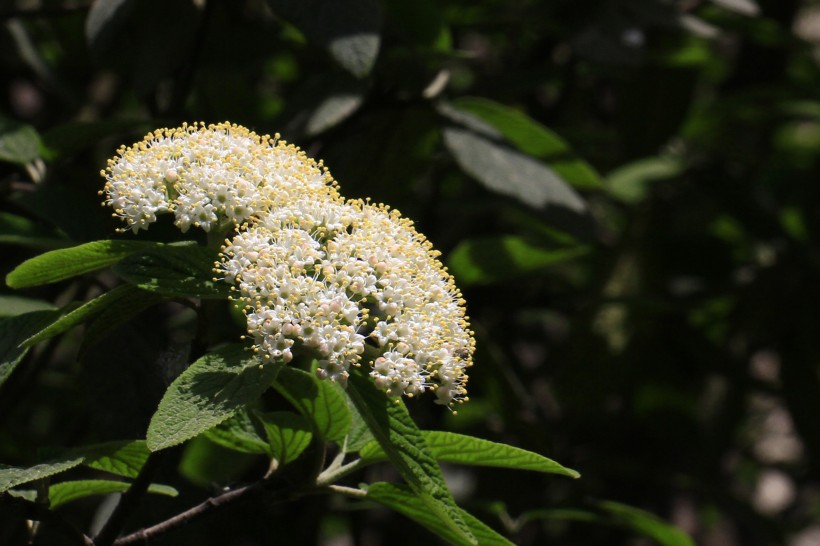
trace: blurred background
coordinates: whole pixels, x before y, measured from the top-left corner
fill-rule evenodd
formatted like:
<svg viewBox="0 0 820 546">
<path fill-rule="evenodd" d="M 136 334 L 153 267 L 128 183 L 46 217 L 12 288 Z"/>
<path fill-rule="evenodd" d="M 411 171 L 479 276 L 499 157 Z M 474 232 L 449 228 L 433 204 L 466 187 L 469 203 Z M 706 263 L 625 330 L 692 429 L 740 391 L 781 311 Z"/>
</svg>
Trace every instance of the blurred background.
<svg viewBox="0 0 820 546">
<path fill-rule="evenodd" d="M 681 529 L 700 545 L 820 545 L 820 133 L 820 2 L 791 0 L 96 0 L 1 0 L 0 10 L 0 274 L 41 251 L 116 236 L 110 212 L 100 207 L 101 169 L 121 144 L 130 144 L 154 128 L 195 121 L 240 123 L 260 133 L 277 133 L 326 163 L 347 197 L 369 197 L 402 210 L 441 252 L 468 303 L 478 347 L 470 382 L 470 400 L 455 415 L 424 400 L 410 407 L 422 428 L 453 430 L 530 449 L 582 472 L 579 480 L 507 470 L 444 468 L 457 498 L 465 508 L 521 545 L 690 545 Z M 172 375 L 187 315 L 179 309 L 160 308 L 153 317 L 77 360 L 81 331 L 34 351 L 38 365 L 20 366 L 0 388 L 0 461 L 32 465 L 38 449 L 139 436 Z M 335 498 L 311 498 L 289 506 L 234 506 L 157 544 L 256 544 L 394 545 L 435 543 L 432 535 L 394 513 L 360 510 Z M 154 522 L 227 484 L 241 483 L 250 463 L 203 440 L 179 455 L 183 501 L 152 501 L 133 524 Z M 0 287 L 0 311 L 4 317 L 84 298 L 107 281 L 90 279 L 18 293 Z M 97 502 L 67 508 L 68 517 L 93 524 Z M 376 467 L 366 479 L 389 472 Z M 146 235 L 163 238 L 161 226 Z M 240 328 L 227 324 L 226 338 Z"/>
</svg>

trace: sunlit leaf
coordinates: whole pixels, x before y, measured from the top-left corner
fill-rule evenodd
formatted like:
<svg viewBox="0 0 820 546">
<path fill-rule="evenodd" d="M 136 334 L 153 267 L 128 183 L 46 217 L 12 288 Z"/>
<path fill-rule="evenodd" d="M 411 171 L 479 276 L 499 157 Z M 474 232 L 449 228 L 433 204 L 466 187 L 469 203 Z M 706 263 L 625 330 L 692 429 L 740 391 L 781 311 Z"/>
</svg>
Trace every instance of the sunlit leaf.
<svg viewBox="0 0 820 546">
<path fill-rule="evenodd" d="M 271 454 L 281 465 L 285 465 L 297 459 L 310 443 L 312 438 L 312 428 L 310 422 L 304 417 L 295 412 L 276 412 L 256 413 L 264 428 L 268 439 Z"/>
<path fill-rule="evenodd" d="M 350 426 L 351 418 L 344 395 L 340 391 L 338 386 L 329 381 L 320 380 L 312 374 L 292 367 L 283 367 L 273 386 L 304 415 L 313 422 L 317 434 L 325 439 L 338 442 L 344 438 Z"/>
<path fill-rule="evenodd" d="M 78 480 L 63 482 L 49 486 L 49 494 L 50 508 L 55 509 L 72 501 L 91 496 L 108 494 L 127 491 L 131 484 L 127 482 L 110 480 Z M 147 489 L 148 493 L 174 497 L 178 496 L 178 491 L 174 488 L 166 485 L 156 484 L 150 484 Z"/>
</svg>

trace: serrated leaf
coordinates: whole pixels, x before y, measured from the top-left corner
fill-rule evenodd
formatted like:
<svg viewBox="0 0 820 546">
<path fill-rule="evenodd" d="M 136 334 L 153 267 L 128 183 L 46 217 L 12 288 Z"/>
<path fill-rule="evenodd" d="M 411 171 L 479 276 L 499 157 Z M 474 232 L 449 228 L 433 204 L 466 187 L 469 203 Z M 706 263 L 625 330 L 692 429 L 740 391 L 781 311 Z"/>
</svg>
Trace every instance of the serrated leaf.
<svg viewBox="0 0 820 546">
<path fill-rule="evenodd" d="M 368 374 L 360 368 L 356 368 L 351 371 L 348 388 L 350 397 L 382 449 L 413 491 L 424 504 L 432 517 L 438 518 L 440 525 L 445 526 L 465 544 L 476 544 L 475 538 L 460 515 L 460 509 L 456 504 L 444 480 L 440 467 L 425 444 L 424 437 L 400 400 L 392 400 L 374 386 Z"/>
<path fill-rule="evenodd" d="M 82 447 L 72 451 L 73 454 L 83 455 L 85 466 L 129 478 L 136 478 L 148 458 L 150 453 L 144 440 L 134 440 L 130 441 L 116 441 Z"/>
<path fill-rule="evenodd" d="M 285 465 L 297 459 L 310 443 L 312 438 L 311 425 L 307 418 L 295 413 L 283 411 L 279 412 L 256 413 L 264 428 L 267 436 L 272 457 L 278 461 L 280 465 Z"/>
<path fill-rule="evenodd" d="M 242 346 L 230 345 L 216 350 L 204 356 L 192 364 L 169 386 L 150 422 L 147 435 L 147 446 L 153 452 L 176 445 L 194 437 L 224 421 L 245 405 L 254 401 L 268 388 L 276 377 L 280 367 L 279 363 L 259 364 Z"/>
<path fill-rule="evenodd" d="M 45 253 L 24 262 L 18 266 L 6 276 L 6 283 L 9 287 L 17 289 L 52 283 L 110 266 L 131 254 L 161 245 L 153 242 L 104 240 L 87 243 L 69 248 L 56 250 Z"/>
<path fill-rule="evenodd" d="M 0 243 L 40 249 L 51 249 L 64 247 L 72 244 L 64 236 L 25 217 L 9 213 L 0 212 Z"/>
<path fill-rule="evenodd" d="M 472 97 L 464 97 L 455 100 L 450 104 L 457 109 L 474 115 L 494 128 L 498 133 L 522 152 L 542 160 L 568 183 L 575 187 L 585 189 L 598 189 L 604 186 L 598 174 L 589 164 L 574 153 L 569 145 L 559 136 L 522 112 L 487 99 Z"/>
<path fill-rule="evenodd" d="M 340 392 L 339 387 L 332 382 L 320 380 L 312 374 L 292 367 L 283 367 L 273 386 L 305 416 L 313 423 L 317 435 L 327 440 L 341 442 L 349 430 L 351 419 L 344 395 Z"/>
<path fill-rule="evenodd" d="M 554 264 L 571 260 L 585 254 L 589 250 L 585 247 L 546 248 L 533 244 L 524 238 L 516 236 L 502 236 L 462 241 L 448 256 L 447 265 L 461 286 L 487 284 L 504 281 L 523 275 L 542 271 Z"/>
<path fill-rule="evenodd" d="M 72 501 L 91 496 L 111 494 L 128 490 L 131 484 L 127 482 L 110 480 L 78 480 L 58 483 L 49 487 L 49 493 L 50 508 L 55 509 Z M 156 484 L 150 484 L 147 489 L 147 493 L 158 494 L 173 497 L 178 496 L 178 491 L 174 488 L 166 485 Z"/>
<path fill-rule="evenodd" d="M 586 205 L 582 198 L 559 177 L 557 173 L 539 161 L 510 147 L 502 141 L 490 138 L 470 127 L 455 124 L 443 127 L 444 142 L 461 169 L 491 191 L 512 197 L 533 208 L 557 207 L 578 214 L 586 211 Z"/>
<path fill-rule="evenodd" d="M 0 494 L 13 487 L 55 475 L 80 465 L 83 461 L 83 457 L 75 455 L 65 455 L 40 464 L 25 468 L 13 467 L 4 465 L 0 465 Z"/>
<path fill-rule="evenodd" d="M 438 461 L 458 464 L 495 467 L 559 474 L 575 478 L 580 477 L 579 473 L 541 455 L 520 448 L 456 433 L 441 431 L 422 431 L 427 445 L 431 453 Z M 367 462 L 387 459 L 386 455 L 377 442 L 370 442 L 360 452 L 360 457 Z"/>
<path fill-rule="evenodd" d="M 77 308 L 58 318 L 49 325 L 27 339 L 22 343 L 22 347 L 29 347 L 35 344 L 63 333 L 91 319 L 119 300 L 137 291 L 134 287 L 127 285 L 121 285 L 93 299 Z"/>
<path fill-rule="evenodd" d="M 251 454 L 269 454 L 268 442 L 258 433 L 250 415 L 246 409 L 240 409 L 227 420 L 208 430 L 204 435 L 210 441 L 231 450 Z"/>
<path fill-rule="evenodd" d="M 36 130 L 31 126 L 6 119 L 0 119 L 0 161 L 9 162 L 22 165 L 39 158 L 40 138 Z"/>
<path fill-rule="evenodd" d="M 212 280 L 214 275 L 213 267 L 217 257 L 215 253 L 206 248 L 193 245 L 166 245 L 124 258 L 113 270 L 126 281 L 144 290 L 168 296 L 224 299 L 230 294 L 230 286 L 226 283 Z"/>
<path fill-rule="evenodd" d="M 378 482 L 368 485 L 367 490 L 367 499 L 374 501 L 398 512 L 415 521 L 452 544 L 466 544 L 462 538 L 440 522 L 429 510 L 426 504 L 408 488 L 400 485 L 383 482 Z M 460 515 L 475 538 L 477 546 L 512 546 L 513 543 L 467 512 L 459 509 Z"/>
<path fill-rule="evenodd" d="M 381 40 L 382 13 L 380 4 L 373 0 L 349 0 L 345 2 L 339 2 L 335 0 L 304 0 L 297 2 L 286 0 L 267 0 L 273 11 L 290 22 L 302 31 L 309 41 L 326 48 L 337 63 L 358 78 L 366 76 L 371 70 L 378 54 Z"/>
<path fill-rule="evenodd" d="M 20 347 L 21 343 L 53 320 L 59 312 L 50 310 L 44 310 L 27 313 L 11 317 L 0 319 L 0 387 L 4 383 L 29 351 L 29 347 Z"/>
</svg>

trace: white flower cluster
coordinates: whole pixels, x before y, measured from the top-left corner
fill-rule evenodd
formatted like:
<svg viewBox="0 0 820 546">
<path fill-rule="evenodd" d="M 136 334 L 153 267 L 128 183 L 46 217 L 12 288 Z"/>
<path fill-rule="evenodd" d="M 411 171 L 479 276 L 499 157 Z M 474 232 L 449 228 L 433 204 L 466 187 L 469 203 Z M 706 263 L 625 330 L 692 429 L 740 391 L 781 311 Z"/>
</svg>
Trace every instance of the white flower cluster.
<svg viewBox="0 0 820 546">
<path fill-rule="evenodd" d="M 297 148 L 280 141 L 276 137 L 260 136 L 240 126 L 226 123 L 208 126 L 196 123 L 177 128 L 156 130 L 131 147 L 122 147 L 101 174 L 106 178 L 105 203 L 113 207 L 115 216 L 121 217 L 135 233 L 156 221 L 158 213 L 174 212 L 176 225 L 185 233 L 192 225 L 208 231 L 215 227 L 240 225 L 254 215 L 305 194 L 317 191 L 335 193 L 332 180 L 322 168 Z"/>
<path fill-rule="evenodd" d="M 238 229 L 226 242 L 216 269 L 225 281 L 232 283 L 243 303 L 254 351 L 263 358 L 290 362 L 296 353 L 313 356 L 319 361 L 318 376 L 346 384 L 352 366 L 367 366 L 375 384 L 391 396 L 413 396 L 433 390 L 439 403 L 449 405 L 466 400 L 467 369 L 471 364 L 474 342 L 460 293 L 428 241 L 413 228 L 413 223 L 383 205 L 341 199 L 329 174 L 296 148 L 232 125 L 205 126 L 197 125 L 156 132 L 137 145 L 121 150 L 105 172 L 107 201 L 135 232 L 152 222 L 158 212 L 173 211 L 183 232 L 192 225 L 208 230 L 215 225 L 232 225 Z"/>
</svg>

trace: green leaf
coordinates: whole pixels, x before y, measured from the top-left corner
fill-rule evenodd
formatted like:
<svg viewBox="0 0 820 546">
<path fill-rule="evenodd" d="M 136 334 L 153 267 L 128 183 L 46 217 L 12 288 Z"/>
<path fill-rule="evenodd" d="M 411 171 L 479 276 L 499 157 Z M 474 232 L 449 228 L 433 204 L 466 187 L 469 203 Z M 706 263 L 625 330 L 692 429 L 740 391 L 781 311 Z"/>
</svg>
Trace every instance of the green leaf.
<svg viewBox="0 0 820 546">
<path fill-rule="evenodd" d="M 66 455 L 31 467 L 23 468 L 0 465 L 0 494 L 16 486 L 58 474 L 65 471 L 80 465 L 83 461 L 83 457 L 76 455 Z"/>
<path fill-rule="evenodd" d="M 663 546 L 695 546 L 694 542 L 688 535 L 678 528 L 664 521 L 652 514 L 634 507 L 611 501 L 601 501 L 598 506 L 612 517 L 613 522 L 652 539 L 656 541 Z"/>
<path fill-rule="evenodd" d="M 382 17 L 381 6 L 374 0 L 348 0 L 342 3 L 335 0 L 304 0 L 297 2 L 286 0 L 267 0 L 274 12 L 290 22 L 305 34 L 306 38 L 311 42 L 326 48 L 337 63 L 355 76 L 361 78 L 365 76 L 371 71 L 379 51 L 381 36 Z"/>
<path fill-rule="evenodd" d="M 182 373 L 168 388 L 149 424 L 147 435 L 147 446 L 153 452 L 176 445 L 194 437 L 224 421 L 245 405 L 254 401 L 268 388 L 276 377 L 280 367 L 279 363 L 260 364 L 242 346 L 230 345 L 203 356 Z"/>
<path fill-rule="evenodd" d="M 27 313 L 12 317 L 0 319 L 0 387 L 8 379 L 14 370 L 22 361 L 29 350 L 28 346 L 21 346 L 22 342 L 51 322 L 58 315 L 57 311 L 46 310 Z"/>
<path fill-rule="evenodd" d="M 204 436 L 210 441 L 228 449 L 242 453 L 255 454 L 269 454 L 268 444 L 256 429 L 253 419 L 246 409 L 240 409 L 229 418 L 223 422 L 205 432 Z"/>
<path fill-rule="evenodd" d="M 36 130 L 31 126 L 6 119 L 0 119 L 0 161 L 10 162 L 23 165 L 30 162 L 39 157 L 40 138 Z"/>
<path fill-rule="evenodd" d="M 576 155 L 568 144 L 560 137 L 522 112 L 487 99 L 472 97 L 464 97 L 455 100 L 451 103 L 456 109 L 473 114 L 494 128 L 520 151 L 544 161 L 564 180 L 574 187 L 584 189 L 599 189 L 603 187 L 602 180 L 596 171 L 585 161 Z"/>
<path fill-rule="evenodd" d="M 132 485 L 128 482 L 109 480 L 78 480 L 59 483 L 49 486 L 49 494 L 50 508 L 55 509 L 74 500 L 96 495 L 104 495 L 126 491 Z M 176 498 L 178 491 L 174 488 L 166 485 L 156 484 L 149 484 L 147 493 L 159 494 Z"/>
<path fill-rule="evenodd" d="M 507 445 L 456 433 L 441 431 L 422 431 L 430 452 L 438 461 L 458 464 L 495 467 L 559 474 L 575 478 L 581 475 L 577 472 L 567 468 L 556 462 L 533 452 Z M 360 452 L 360 457 L 367 462 L 387 459 L 386 455 L 377 442 L 370 442 Z"/>
<path fill-rule="evenodd" d="M 56 311 L 57 309 L 52 303 L 42 300 L 10 295 L 0 294 L 0 317 L 10 317 L 17 316 L 36 311 Z"/>
<path fill-rule="evenodd" d="M 110 266 L 131 254 L 161 245 L 153 242 L 104 240 L 92 242 L 69 248 L 56 250 L 45 253 L 22 263 L 7 275 L 6 282 L 9 287 L 17 289 L 52 283 Z"/>
<path fill-rule="evenodd" d="M 351 416 L 351 425 L 343 443 L 342 448 L 345 453 L 354 453 L 358 452 L 367 444 L 375 439 L 366 422 L 347 393 L 346 394 L 347 405 Z"/>
<path fill-rule="evenodd" d="M 476 544 L 475 538 L 460 515 L 460 510 L 448 489 L 438 464 L 425 444 L 424 437 L 400 400 L 391 400 L 381 391 L 377 389 L 365 371 L 360 368 L 352 369 L 348 390 L 351 399 L 380 445 L 401 475 L 424 504 L 431 517 L 438 518 L 440 526 L 446 526 L 463 544 Z"/>
<path fill-rule="evenodd" d="M 450 121 L 443 129 L 444 143 L 462 170 L 490 190 L 516 199 L 536 209 L 556 207 L 574 214 L 584 214 L 587 209 L 585 202 L 556 172 L 541 162 L 509 146 L 497 131 L 472 114 L 460 111 L 448 106 L 443 106 L 438 110 Z"/>
<path fill-rule="evenodd" d="M 72 451 L 72 453 L 84 456 L 84 465 L 92 468 L 129 478 L 136 478 L 148 458 L 150 453 L 144 440 L 133 440 L 110 442 L 83 447 Z"/>
<path fill-rule="evenodd" d="M 425 502 L 405 486 L 383 482 L 372 483 L 367 488 L 367 499 L 374 501 L 398 512 L 415 521 L 452 544 L 470 544 L 448 527 L 442 525 L 439 519 L 431 513 Z M 511 546 L 513 543 L 467 512 L 459 509 L 460 515 L 480 546 Z"/>
<path fill-rule="evenodd" d="M 71 244 L 64 236 L 25 217 L 9 213 L 0 212 L 0 243 L 23 246 L 28 248 L 49 249 L 64 247 Z"/>
<path fill-rule="evenodd" d="M 502 236 L 462 241 L 449 255 L 447 265 L 461 286 L 487 284 L 504 281 L 523 275 L 540 272 L 555 264 L 571 260 L 587 253 L 589 248 L 583 247 L 546 248 L 535 245 L 524 238 L 516 236 Z"/>
<path fill-rule="evenodd" d="M 311 425 L 307 418 L 292 412 L 281 412 L 255 413 L 262 423 L 269 441 L 271 454 L 282 466 L 297 459 L 310 443 L 312 438 Z"/>
<path fill-rule="evenodd" d="M 121 285 L 101 295 L 60 317 L 34 335 L 25 340 L 22 345 L 25 347 L 29 347 L 37 343 L 63 333 L 89 320 L 99 314 L 119 300 L 138 292 L 134 287 L 127 285 Z"/>
<path fill-rule="evenodd" d="M 230 286 L 226 283 L 212 280 L 214 275 L 214 264 L 218 256 L 207 248 L 188 244 L 189 245 L 169 245 L 153 248 L 145 252 L 127 257 L 114 267 L 114 271 L 127 282 L 147 291 L 175 297 L 193 297 L 223 299 L 230 295 Z"/>
<path fill-rule="evenodd" d="M 329 381 L 321 380 L 311 373 L 291 367 L 286 366 L 280 372 L 274 383 L 274 387 L 307 418 L 313 423 L 315 433 L 323 439 L 339 442 L 346 436 L 350 426 L 351 419 L 345 398 L 338 385 Z"/>
<path fill-rule="evenodd" d="M 131 289 L 122 296 L 109 304 L 97 315 L 93 317 L 84 334 L 80 353 L 82 354 L 90 347 L 104 338 L 110 333 L 132 319 L 147 308 L 165 301 L 166 298 L 161 295 L 148 292 L 130 286 Z"/>
<path fill-rule="evenodd" d="M 676 177 L 684 171 L 684 164 L 680 159 L 672 157 L 649 157 L 621 166 L 609 173 L 606 183 L 608 191 L 612 196 L 625 203 L 636 203 L 645 198 L 652 185 L 658 182 Z"/>
</svg>

